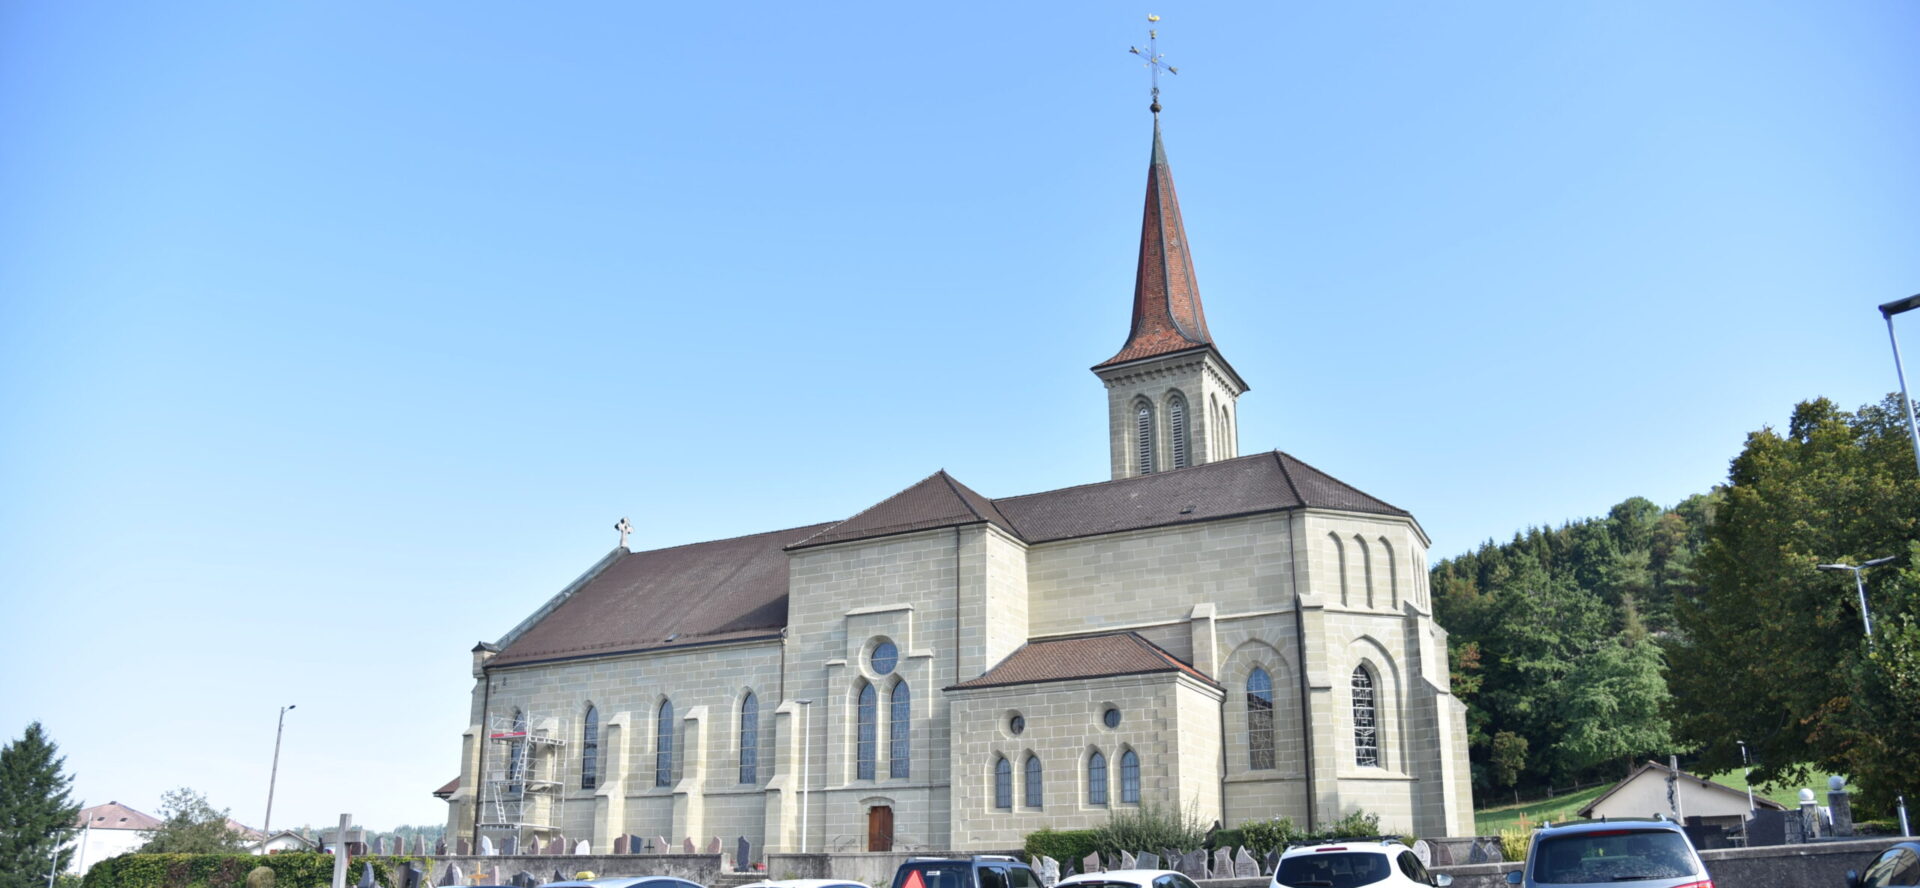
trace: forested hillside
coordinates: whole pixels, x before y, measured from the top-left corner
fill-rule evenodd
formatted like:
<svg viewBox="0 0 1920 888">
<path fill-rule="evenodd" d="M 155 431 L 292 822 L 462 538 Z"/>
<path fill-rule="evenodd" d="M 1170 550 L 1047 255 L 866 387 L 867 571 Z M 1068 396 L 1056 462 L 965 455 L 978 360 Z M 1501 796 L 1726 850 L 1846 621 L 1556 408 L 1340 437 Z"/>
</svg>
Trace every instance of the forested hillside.
<svg viewBox="0 0 1920 888">
<path fill-rule="evenodd" d="M 1668 510 L 1638 496 L 1614 506 L 1605 517 L 1528 530 L 1504 544 L 1487 543 L 1475 552 L 1439 562 L 1430 572 L 1437 619 L 1450 632 L 1454 691 L 1466 702 L 1476 790 L 1482 793 L 1621 776 L 1638 758 L 1670 751 L 1672 740 L 1665 711 L 1669 698 L 1661 642 L 1674 628 L 1674 602 L 1694 594 L 1692 563 L 1700 553 L 1719 493 L 1695 496 Z"/>
</svg>

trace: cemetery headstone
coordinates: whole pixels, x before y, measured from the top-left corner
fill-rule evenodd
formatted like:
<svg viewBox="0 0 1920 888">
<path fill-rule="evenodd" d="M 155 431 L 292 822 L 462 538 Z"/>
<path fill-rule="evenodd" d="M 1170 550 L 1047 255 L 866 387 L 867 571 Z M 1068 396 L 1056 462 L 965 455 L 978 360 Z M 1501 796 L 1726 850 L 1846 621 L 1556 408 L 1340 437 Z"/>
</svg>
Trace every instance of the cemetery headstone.
<svg viewBox="0 0 1920 888">
<path fill-rule="evenodd" d="M 1483 843 L 1476 839 L 1472 845 L 1467 861 L 1468 865 L 1488 862 Z"/>
<path fill-rule="evenodd" d="M 623 855 L 628 853 L 628 837 L 625 835 L 615 837 L 612 853 L 616 855 Z"/>
<path fill-rule="evenodd" d="M 455 853 L 460 856 L 469 856 L 474 852 L 468 839 L 464 837 L 456 838 L 455 847 Z"/>
<path fill-rule="evenodd" d="M 628 854 L 640 854 L 646 846 L 645 840 L 637 835 L 629 834 L 628 839 Z"/>
<path fill-rule="evenodd" d="M 429 847 L 424 835 L 417 835 L 415 841 L 415 856 L 426 857 L 429 853 Z"/>
<path fill-rule="evenodd" d="M 484 835 L 479 836 L 479 854 L 482 856 L 493 856 L 495 853 L 495 848 L 490 836 Z"/>
<path fill-rule="evenodd" d="M 1120 861 L 1119 868 L 1125 870 L 1130 870 L 1140 868 L 1138 861 L 1130 852 L 1122 851 L 1120 854 Z"/>
<path fill-rule="evenodd" d="M 445 888 L 459 884 L 464 881 L 464 874 L 461 867 L 456 863 L 446 867 L 437 883 L 438 888 Z"/>
<path fill-rule="evenodd" d="M 1228 849 L 1224 847 L 1215 849 L 1210 867 L 1210 873 L 1223 877 L 1233 872 L 1233 861 Z"/>
<path fill-rule="evenodd" d="M 573 849 L 574 856 L 587 856 L 592 853 L 590 841 L 583 839 L 576 843 Z"/>
<path fill-rule="evenodd" d="M 363 870 L 359 880 L 356 884 L 358 888 L 375 888 L 376 884 L 372 864 L 370 860 L 363 862 Z"/>
<path fill-rule="evenodd" d="M 1265 872 L 1270 875 L 1277 873 L 1278 862 L 1282 852 L 1278 850 L 1274 850 L 1268 852 L 1263 859 Z"/>
<path fill-rule="evenodd" d="M 1092 873 L 1100 871 L 1100 860 L 1097 854 L 1090 854 L 1085 857 L 1081 863 L 1081 873 Z"/>
<path fill-rule="evenodd" d="M 547 842 L 544 852 L 547 855 L 552 856 L 564 854 L 568 847 L 568 843 L 563 835 L 557 835 Z"/>
<path fill-rule="evenodd" d="M 682 853 L 687 854 L 693 854 L 697 853 L 695 845 L 691 837 L 685 837 L 682 843 Z"/>
<path fill-rule="evenodd" d="M 554 882 L 567 881 L 567 876 L 560 870 L 556 868 L 550 881 Z"/>
<path fill-rule="evenodd" d="M 1487 838 L 1477 844 L 1476 849 L 1482 857 L 1483 862 L 1504 862 L 1504 854 L 1498 839 Z"/>
<path fill-rule="evenodd" d="M 491 869 L 491 884 L 498 886 L 503 886 L 509 884 L 505 874 L 504 867 L 496 864 Z"/>
<path fill-rule="evenodd" d="M 1205 879 L 1209 877 L 1206 868 L 1206 855 L 1204 851 L 1198 850 L 1181 855 L 1177 870 L 1191 879 Z"/>
<path fill-rule="evenodd" d="M 519 851 L 519 839 L 517 834 L 510 834 L 504 838 L 500 844 L 500 854 L 503 856 L 515 856 Z"/>
<path fill-rule="evenodd" d="M 1433 862 L 1431 866 L 1450 866 L 1455 864 L 1454 845 L 1449 842 L 1435 842 L 1430 844 Z"/>
<path fill-rule="evenodd" d="M 523 870 L 514 874 L 510 883 L 517 888 L 537 888 L 540 884 L 539 880 L 530 872 Z"/>
<path fill-rule="evenodd" d="M 709 841 L 706 845 L 703 853 L 711 855 L 714 854 L 720 854 L 722 846 L 719 837 L 711 837 Z"/>
<path fill-rule="evenodd" d="M 1432 846 L 1426 840 L 1422 839 L 1415 842 L 1412 849 L 1416 857 L 1424 867 L 1432 867 Z"/>
<path fill-rule="evenodd" d="M 398 888 L 417 888 L 424 883 L 424 874 L 414 863 L 408 862 L 402 867 Z"/>
<path fill-rule="evenodd" d="M 1242 846 L 1238 850 L 1235 856 L 1233 873 L 1236 878 L 1256 878 L 1262 875 L 1258 862 L 1246 847 Z"/>
<path fill-rule="evenodd" d="M 1758 809 L 1747 823 L 1747 843 L 1749 847 L 1786 844 L 1786 815 L 1784 811 L 1769 809 Z"/>
<path fill-rule="evenodd" d="M 1828 804 L 1832 827 L 1832 835 L 1840 837 L 1852 836 L 1854 832 L 1849 793 L 1845 790 L 1843 778 L 1834 777 L 1829 780 Z"/>
<path fill-rule="evenodd" d="M 379 836 L 375 836 L 372 841 L 368 853 L 378 856 L 384 854 L 383 839 Z"/>
<path fill-rule="evenodd" d="M 1043 855 L 1040 859 L 1040 872 L 1042 883 L 1049 888 L 1058 882 L 1060 878 L 1060 866 L 1057 860 Z"/>
<path fill-rule="evenodd" d="M 751 862 L 751 844 L 745 836 L 739 836 L 736 842 L 735 855 L 735 868 L 743 871 L 749 869 Z"/>
<path fill-rule="evenodd" d="M 1160 857 L 1152 852 L 1143 852 L 1136 857 L 1136 868 L 1143 869 L 1160 869 Z"/>
<path fill-rule="evenodd" d="M 654 839 L 655 844 L 653 846 L 656 853 L 664 854 L 671 853 L 672 846 L 664 836 L 659 836 Z"/>
</svg>

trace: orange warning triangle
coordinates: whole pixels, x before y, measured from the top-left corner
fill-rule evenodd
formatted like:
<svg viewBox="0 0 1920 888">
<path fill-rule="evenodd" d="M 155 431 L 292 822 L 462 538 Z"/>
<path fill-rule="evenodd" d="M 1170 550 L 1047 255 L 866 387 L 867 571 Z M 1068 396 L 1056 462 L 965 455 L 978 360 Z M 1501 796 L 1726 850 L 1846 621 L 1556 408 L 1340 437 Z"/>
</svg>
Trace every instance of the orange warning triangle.
<svg viewBox="0 0 1920 888">
<path fill-rule="evenodd" d="M 902 888 L 926 888 L 924 881 L 919 870 L 910 870 L 908 877 Z"/>
</svg>

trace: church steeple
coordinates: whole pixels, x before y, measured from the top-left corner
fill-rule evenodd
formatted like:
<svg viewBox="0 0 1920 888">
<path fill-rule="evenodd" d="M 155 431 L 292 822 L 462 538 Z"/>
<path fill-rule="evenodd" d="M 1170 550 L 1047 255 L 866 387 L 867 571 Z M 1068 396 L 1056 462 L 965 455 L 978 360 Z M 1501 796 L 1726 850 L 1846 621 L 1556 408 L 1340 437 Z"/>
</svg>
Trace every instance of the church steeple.
<svg viewBox="0 0 1920 888">
<path fill-rule="evenodd" d="M 1148 173 L 1130 330 L 1126 341 L 1116 355 L 1091 368 L 1106 384 L 1109 399 L 1112 477 L 1119 478 L 1203 464 L 1237 455 L 1236 400 L 1248 388 L 1218 352 L 1208 331 L 1177 196 L 1160 129 L 1156 94 L 1152 150 Z"/>
</svg>

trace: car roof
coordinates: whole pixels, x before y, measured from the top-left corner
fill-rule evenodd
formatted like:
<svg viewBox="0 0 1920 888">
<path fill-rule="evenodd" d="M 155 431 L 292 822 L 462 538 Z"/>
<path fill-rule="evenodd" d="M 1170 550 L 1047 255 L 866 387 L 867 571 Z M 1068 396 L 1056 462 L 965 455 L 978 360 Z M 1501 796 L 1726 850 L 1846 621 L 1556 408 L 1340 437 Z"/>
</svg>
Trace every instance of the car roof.
<svg viewBox="0 0 1920 888">
<path fill-rule="evenodd" d="M 1407 849 L 1407 845 L 1397 839 L 1387 841 L 1377 838 L 1357 839 L 1335 840 L 1313 845 L 1302 845 L 1289 848 L 1282 855 L 1283 859 L 1287 857 L 1326 852 L 1337 849 L 1342 851 L 1353 852 L 1387 854 Z"/>
<path fill-rule="evenodd" d="M 1610 830 L 1635 829 L 1651 829 L 1668 830 L 1684 834 L 1682 828 L 1675 822 L 1657 818 L 1611 818 L 1606 820 L 1584 820 L 1543 827 L 1539 830 L 1541 835 L 1552 835 L 1571 834 Z"/>
<path fill-rule="evenodd" d="M 1070 884 L 1094 881 L 1135 881 L 1147 883 L 1166 875 L 1182 875 L 1177 871 L 1158 869 L 1122 869 L 1091 873 L 1085 873 L 1063 878 L 1055 884 Z"/>
</svg>

